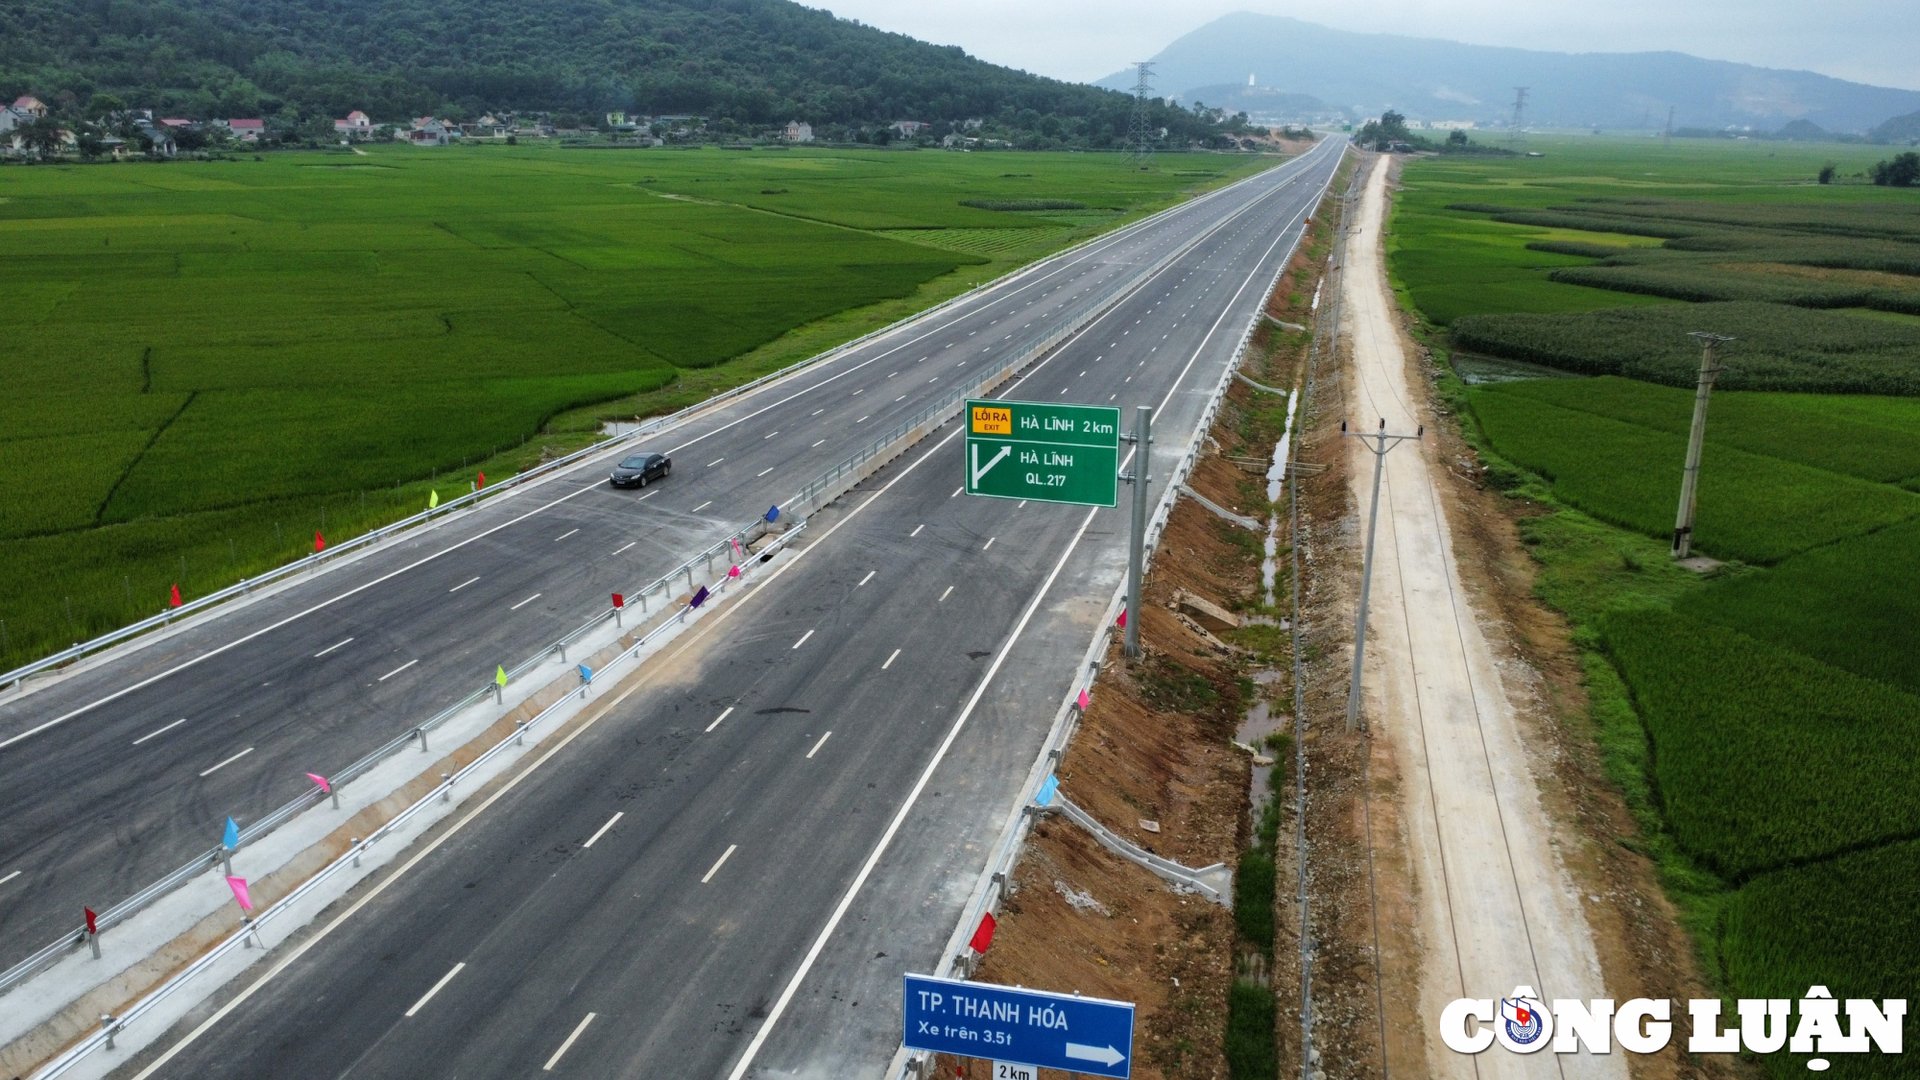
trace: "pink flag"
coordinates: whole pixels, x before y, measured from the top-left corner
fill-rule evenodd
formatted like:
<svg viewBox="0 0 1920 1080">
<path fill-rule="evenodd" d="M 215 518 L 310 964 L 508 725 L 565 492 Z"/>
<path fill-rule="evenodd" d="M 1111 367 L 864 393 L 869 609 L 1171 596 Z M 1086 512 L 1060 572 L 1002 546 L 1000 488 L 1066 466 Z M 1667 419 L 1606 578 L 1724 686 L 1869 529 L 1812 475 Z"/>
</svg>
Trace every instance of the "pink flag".
<svg viewBox="0 0 1920 1080">
<path fill-rule="evenodd" d="M 742 547 L 740 541 L 736 538 L 732 538 L 730 542 L 737 558 L 742 556 Z"/>
<path fill-rule="evenodd" d="M 728 575 L 729 578 L 738 578 L 741 574 L 741 567 L 737 564 L 733 564 L 730 569 Z"/>
<path fill-rule="evenodd" d="M 320 789 L 323 793 L 330 793 L 330 786 L 329 782 L 325 777 L 318 774 L 311 773 L 307 773 L 308 778 L 317 784 Z"/>
<path fill-rule="evenodd" d="M 1088 690 L 1082 689 L 1078 695 L 1076 701 L 1076 705 L 1079 710 L 1083 712 L 1087 709 L 1090 703 L 1090 696 Z"/>
<path fill-rule="evenodd" d="M 246 879 L 238 876 L 228 876 L 227 881 L 237 902 L 243 911 L 251 911 L 253 907 Z"/>
</svg>

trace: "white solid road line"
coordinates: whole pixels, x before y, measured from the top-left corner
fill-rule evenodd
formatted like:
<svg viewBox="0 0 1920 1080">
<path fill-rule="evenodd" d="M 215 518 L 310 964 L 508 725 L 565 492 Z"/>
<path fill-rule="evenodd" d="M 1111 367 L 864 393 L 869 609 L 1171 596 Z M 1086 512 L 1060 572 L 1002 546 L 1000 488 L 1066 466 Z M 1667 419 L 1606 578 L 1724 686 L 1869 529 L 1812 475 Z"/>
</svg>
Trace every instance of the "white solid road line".
<svg viewBox="0 0 1920 1080">
<path fill-rule="evenodd" d="M 410 1018 L 414 1016 L 442 989 L 466 967 L 463 961 L 455 965 L 408 1009 L 404 1012 L 403 1017 Z"/>
<path fill-rule="evenodd" d="M 183 717 L 151 732 L 137 739 L 133 740 L 132 745 L 137 746 L 166 732 L 186 722 L 187 718 Z"/>
<path fill-rule="evenodd" d="M 21 870 L 16 870 L 0 878 L 0 885 L 4 885 L 23 874 Z"/>
<path fill-rule="evenodd" d="M 457 592 L 479 581 L 481 577 L 475 576 L 449 589 L 449 593 Z"/>
<path fill-rule="evenodd" d="M 336 650 L 355 640 L 352 636 L 345 639 L 314 654 L 314 658 L 318 658 L 323 657 Z"/>
<path fill-rule="evenodd" d="M 810 629 L 800 637 L 790 649 L 796 650 L 804 644 L 813 634 L 816 630 Z"/>
<path fill-rule="evenodd" d="M 583 844 L 583 849 L 590 849 L 594 844 L 598 840 L 623 817 L 623 812 L 615 812 L 612 817 Z"/>
<path fill-rule="evenodd" d="M 589 1012 L 585 1016 L 543 1066 L 543 1071 L 552 1071 L 554 1067 L 591 1022 L 595 1019 L 597 1013 Z"/>
<path fill-rule="evenodd" d="M 537 599 L 543 594 L 537 592 L 510 607 L 510 611 L 515 611 Z"/>
<path fill-rule="evenodd" d="M 714 721 L 708 725 L 705 731 L 710 733 L 733 712 L 735 707 L 730 706 L 723 711 Z"/>
<path fill-rule="evenodd" d="M 730 845 L 700 880 L 700 884 L 707 884 L 715 875 L 737 848 L 737 844 Z"/>
<path fill-rule="evenodd" d="M 637 541 L 632 541 L 615 550 L 612 554 L 617 556 L 637 545 Z"/>
<path fill-rule="evenodd" d="M 924 527 L 924 523 L 916 526 L 909 534 L 910 538 L 915 537 L 919 534 Z"/>
<path fill-rule="evenodd" d="M 901 654 L 902 649 L 896 648 L 882 665 L 882 670 L 887 670 L 898 656 Z"/>
<path fill-rule="evenodd" d="M 781 1017 L 874 870 L 964 726 L 1034 613 L 1039 607 L 1094 519 L 1096 510 L 1089 510 L 1048 577 L 1041 585 L 971 697 L 958 716 L 866 861 L 851 883 L 782 992 L 776 999 L 767 1016 L 728 1076 L 727 1080 L 743 1080 L 760 1050 L 772 1033 Z M 960 432 L 956 431 L 948 436 L 875 495 L 875 500 Z M 1160 405 L 1162 410 L 1180 386 L 1199 354 L 1198 349 L 1177 377 Z M 1242 285 L 1242 290 L 1254 280 L 1251 274 Z M 1295 222 L 1289 222 L 1281 231 L 1282 236 Z M 785 569 L 795 564 L 790 559 L 780 569 Z M 1237 292 L 1228 304 L 1229 310 L 1238 297 Z M 850 518 L 835 524 L 834 530 Z M 1011 385 L 1017 387 L 1024 377 Z M 1203 339 L 1200 347 L 1204 348 L 1207 339 Z M 858 510 L 872 503 L 871 499 Z M 1227 316 L 1223 310 L 1221 321 Z M 1272 246 L 1278 246 L 1277 237 Z"/>
<path fill-rule="evenodd" d="M 420 661 L 416 658 L 385 674 L 378 679 L 377 682 L 383 682 L 415 665 Z"/>
<path fill-rule="evenodd" d="M 943 602 L 951 594 L 955 587 L 951 585 L 945 589 L 936 602 Z"/>
<path fill-rule="evenodd" d="M 713 500 L 709 500 L 696 507 L 690 512 L 694 513 L 698 513 L 705 509 L 713 504 Z"/>
<path fill-rule="evenodd" d="M 205 770 L 201 771 L 198 775 L 203 778 L 253 752 L 254 747 L 250 747 L 237 753 Z"/>
<path fill-rule="evenodd" d="M 831 729 L 823 734 L 820 738 L 805 755 L 806 759 L 811 760 L 832 734 Z"/>
<path fill-rule="evenodd" d="M 558 542 L 566 539 L 576 534 L 581 530 L 575 528 L 555 538 L 554 542 Z"/>
<path fill-rule="evenodd" d="M 877 570 L 870 570 L 856 585 L 856 587 L 863 586 L 877 574 Z"/>
<path fill-rule="evenodd" d="M 990 537 L 983 546 L 983 551 L 990 549 L 995 539 L 994 537 Z"/>
</svg>

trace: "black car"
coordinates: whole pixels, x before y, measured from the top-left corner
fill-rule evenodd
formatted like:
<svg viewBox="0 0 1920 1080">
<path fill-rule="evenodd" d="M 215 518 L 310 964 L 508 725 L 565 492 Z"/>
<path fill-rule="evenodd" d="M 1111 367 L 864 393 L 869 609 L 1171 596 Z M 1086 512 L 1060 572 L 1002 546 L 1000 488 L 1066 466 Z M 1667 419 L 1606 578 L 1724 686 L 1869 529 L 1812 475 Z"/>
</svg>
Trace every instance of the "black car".
<svg viewBox="0 0 1920 1080">
<path fill-rule="evenodd" d="M 671 472 L 671 460 L 665 454 L 640 452 L 630 455 L 619 462 L 610 475 L 609 482 L 613 487 L 645 487 L 649 481 L 666 477 Z"/>
</svg>

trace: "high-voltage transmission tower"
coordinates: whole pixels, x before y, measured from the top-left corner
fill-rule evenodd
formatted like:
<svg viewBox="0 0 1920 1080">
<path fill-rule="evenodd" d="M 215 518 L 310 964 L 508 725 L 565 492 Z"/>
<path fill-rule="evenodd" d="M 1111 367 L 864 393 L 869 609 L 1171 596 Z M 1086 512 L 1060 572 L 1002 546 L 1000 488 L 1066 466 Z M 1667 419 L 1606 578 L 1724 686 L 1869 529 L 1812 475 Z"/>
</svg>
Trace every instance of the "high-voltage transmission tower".
<svg viewBox="0 0 1920 1080">
<path fill-rule="evenodd" d="M 1511 123 L 1510 142 L 1518 142 L 1523 136 L 1523 121 L 1525 102 L 1530 87 L 1515 87 L 1516 92 Z"/>
<path fill-rule="evenodd" d="M 1131 163 L 1138 168 L 1145 168 L 1153 153 L 1154 132 L 1150 124 L 1151 118 L 1149 106 L 1153 62 L 1138 62 L 1136 83 L 1134 89 L 1135 102 L 1128 137 L 1128 144 Z"/>
</svg>

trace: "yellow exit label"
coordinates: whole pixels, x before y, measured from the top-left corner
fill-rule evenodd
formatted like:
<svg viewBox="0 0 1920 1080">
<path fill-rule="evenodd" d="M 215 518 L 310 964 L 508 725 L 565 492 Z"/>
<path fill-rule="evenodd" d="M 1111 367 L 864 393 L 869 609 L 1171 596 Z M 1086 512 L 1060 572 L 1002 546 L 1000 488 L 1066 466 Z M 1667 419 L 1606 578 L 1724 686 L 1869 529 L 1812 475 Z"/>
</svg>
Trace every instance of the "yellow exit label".
<svg viewBox="0 0 1920 1080">
<path fill-rule="evenodd" d="M 974 434 L 1008 435 L 1012 433 L 1011 408 L 975 406 L 971 410 L 971 429 Z"/>
</svg>

